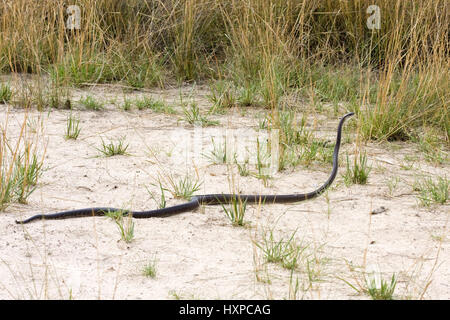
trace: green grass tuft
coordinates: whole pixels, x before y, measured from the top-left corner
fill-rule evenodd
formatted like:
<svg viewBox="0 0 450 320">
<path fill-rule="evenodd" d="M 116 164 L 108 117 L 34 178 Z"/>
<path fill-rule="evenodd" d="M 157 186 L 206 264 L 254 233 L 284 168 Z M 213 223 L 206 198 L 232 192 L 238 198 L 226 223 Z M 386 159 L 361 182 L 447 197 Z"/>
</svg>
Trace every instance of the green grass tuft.
<svg viewBox="0 0 450 320">
<path fill-rule="evenodd" d="M 108 142 L 110 143 L 105 143 L 105 142 L 102 137 L 102 143 L 101 148 L 97 148 L 97 149 L 103 156 L 108 157 L 114 156 L 117 155 L 128 155 L 127 150 L 129 145 L 127 144 L 125 145 L 123 140 L 125 139 L 123 138 L 119 139 L 116 143 L 113 141 Z"/>
<path fill-rule="evenodd" d="M 93 97 L 89 95 L 88 95 L 85 97 L 81 98 L 79 102 L 87 109 L 90 110 L 98 111 L 103 109 L 104 108 L 103 104 L 99 102 Z"/>
</svg>

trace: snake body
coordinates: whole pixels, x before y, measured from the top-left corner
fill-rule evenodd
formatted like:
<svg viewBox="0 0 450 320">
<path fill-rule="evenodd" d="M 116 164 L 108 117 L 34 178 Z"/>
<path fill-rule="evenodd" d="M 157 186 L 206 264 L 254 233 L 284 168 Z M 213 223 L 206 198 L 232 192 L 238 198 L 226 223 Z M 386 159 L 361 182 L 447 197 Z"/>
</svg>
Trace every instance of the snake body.
<svg viewBox="0 0 450 320">
<path fill-rule="evenodd" d="M 190 201 L 185 203 L 159 209 L 144 211 L 129 211 L 115 208 L 101 207 L 88 208 L 65 211 L 51 214 L 38 214 L 22 221 L 15 221 L 19 224 L 24 224 L 41 219 L 50 220 L 94 216 L 103 216 L 109 212 L 122 212 L 124 216 L 130 215 L 134 218 L 140 218 L 163 217 L 194 210 L 201 205 L 211 205 L 226 204 L 231 202 L 237 198 L 244 202 L 257 204 L 279 203 L 288 203 L 304 201 L 315 198 L 324 192 L 332 183 L 337 175 L 338 167 L 338 158 L 341 141 L 341 136 L 343 124 L 347 118 L 355 114 L 351 112 L 345 115 L 340 119 L 337 130 L 336 142 L 333 154 L 333 162 L 332 171 L 326 182 L 321 186 L 315 190 L 308 193 L 300 194 L 300 193 L 277 195 L 262 195 L 213 194 L 199 195 L 192 197 Z"/>
</svg>

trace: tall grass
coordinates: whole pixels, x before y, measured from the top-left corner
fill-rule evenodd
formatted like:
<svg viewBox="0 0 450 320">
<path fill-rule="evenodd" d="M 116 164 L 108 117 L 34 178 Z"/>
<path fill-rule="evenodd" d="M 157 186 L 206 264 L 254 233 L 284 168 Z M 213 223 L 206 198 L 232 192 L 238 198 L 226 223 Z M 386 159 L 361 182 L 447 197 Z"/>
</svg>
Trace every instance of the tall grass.
<svg viewBox="0 0 450 320">
<path fill-rule="evenodd" d="M 63 1 L 43 0 L 38 1 L 16 0 L 1 2 L 0 7 L 0 71 L 4 73 L 13 72 L 25 72 L 50 75 L 56 89 L 71 85 L 82 86 L 87 83 L 120 82 L 138 88 L 164 85 L 171 82 L 213 79 L 232 81 L 239 90 L 250 92 L 256 87 L 263 104 L 272 110 L 270 127 L 279 128 L 278 110 L 283 106 L 283 96 L 293 90 L 298 91 L 315 101 L 348 101 L 358 114 L 360 134 L 366 139 L 393 140 L 410 138 L 410 129 L 427 124 L 441 129 L 448 142 L 450 133 L 448 108 L 449 94 L 445 88 L 449 80 L 448 20 L 449 2 L 444 0 L 414 1 L 392 0 L 358 0 L 340 1 L 304 0 L 229 0 L 186 0 L 125 1 L 93 0 Z M 366 25 L 368 5 L 379 5 L 381 12 L 381 30 L 369 30 Z M 81 14 L 79 31 L 66 29 L 67 5 L 79 5 Z"/>
</svg>

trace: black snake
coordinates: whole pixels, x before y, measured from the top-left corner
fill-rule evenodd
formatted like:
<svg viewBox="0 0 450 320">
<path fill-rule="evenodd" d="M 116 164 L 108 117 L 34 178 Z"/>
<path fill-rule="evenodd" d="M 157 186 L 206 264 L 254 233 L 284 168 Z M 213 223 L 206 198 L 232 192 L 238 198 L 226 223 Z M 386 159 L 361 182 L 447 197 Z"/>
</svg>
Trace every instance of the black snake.
<svg viewBox="0 0 450 320">
<path fill-rule="evenodd" d="M 325 183 L 315 190 L 304 194 L 263 195 L 247 195 L 225 194 L 210 194 L 194 196 L 189 202 L 164 208 L 146 211 L 130 211 L 114 208 L 101 207 L 89 208 L 66 211 L 50 214 L 38 214 L 22 221 L 15 221 L 19 224 L 23 224 L 42 219 L 50 220 L 51 219 L 61 219 L 78 217 L 97 216 L 103 216 L 109 212 L 122 212 L 124 216 L 130 215 L 134 218 L 139 218 L 162 217 L 193 210 L 197 208 L 201 205 L 213 205 L 229 203 L 238 198 L 247 203 L 287 203 L 303 201 L 317 197 L 325 191 L 332 183 L 337 175 L 338 167 L 338 157 L 341 141 L 341 136 L 343 124 L 346 119 L 355 113 L 350 112 L 342 117 L 338 125 L 336 141 L 333 156 L 333 165 L 331 174 Z"/>
</svg>

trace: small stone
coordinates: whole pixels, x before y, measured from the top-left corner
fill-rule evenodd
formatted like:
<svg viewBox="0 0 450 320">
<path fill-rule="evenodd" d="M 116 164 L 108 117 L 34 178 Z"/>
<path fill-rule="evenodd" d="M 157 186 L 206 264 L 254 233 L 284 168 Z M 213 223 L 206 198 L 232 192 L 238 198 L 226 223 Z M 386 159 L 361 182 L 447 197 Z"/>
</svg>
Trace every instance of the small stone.
<svg viewBox="0 0 450 320">
<path fill-rule="evenodd" d="M 373 215 L 382 213 L 387 211 L 388 209 L 383 206 L 380 207 L 371 211 L 372 216 Z"/>
</svg>

